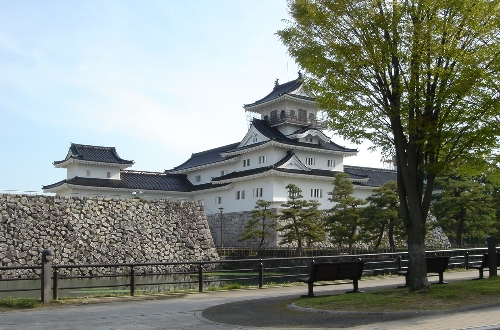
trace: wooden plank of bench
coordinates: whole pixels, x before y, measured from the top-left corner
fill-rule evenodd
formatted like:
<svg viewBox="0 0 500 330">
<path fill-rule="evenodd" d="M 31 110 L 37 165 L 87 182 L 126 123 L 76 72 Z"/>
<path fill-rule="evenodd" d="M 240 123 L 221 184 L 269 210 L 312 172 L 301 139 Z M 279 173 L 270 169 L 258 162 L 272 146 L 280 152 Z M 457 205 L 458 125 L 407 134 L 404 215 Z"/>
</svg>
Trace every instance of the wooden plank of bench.
<svg viewBox="0 0 500 330">
<path fill-rule="evenodd" d="M 352 262 L 321 263 L 316 263 L 311 265 L 309 278 L 298 280 L 302 282 L 308 283 L 308 297 L 314 297 L 313 288 L 315 282 L 343 280 L 351 280 L 353 284 L 353 290 L 346 293 L 361 292 L 358 288 L 358 280 L 362 277 L 364 261 L 354 261 Z"/>
<path fill-rule="evenodd" d="M 449 257 L 426 257 L 426 273 L 438 273 L 439 277 L 439 282 L 434 284 L 449 284 L 446 282 L 444 282 L 443 274 L 446 270 L 449 262 Z M 405 276 L 405 286 L 398 286 L 398 288 L 405 288 L 409 286 L 409 277 L 408 270 L 403 271 L 397 271 L 396 273 L 399 275 Z"/>
<path fill-rule="evenodd" d="M 489 269 L 488 260 L 488 254 L 486 253 L 487 254 L 483 254 L 480 265 L 474 266 L 469 266 L 469 268 L 476 269 L 478 269 L 479 273 L 479 278 L 477 279 L 484 279 L 484 269 Z M 500 269 L 500 253 L 496 253 L 497 266 L 498 268 L 496 269 Z"/>
</svg>

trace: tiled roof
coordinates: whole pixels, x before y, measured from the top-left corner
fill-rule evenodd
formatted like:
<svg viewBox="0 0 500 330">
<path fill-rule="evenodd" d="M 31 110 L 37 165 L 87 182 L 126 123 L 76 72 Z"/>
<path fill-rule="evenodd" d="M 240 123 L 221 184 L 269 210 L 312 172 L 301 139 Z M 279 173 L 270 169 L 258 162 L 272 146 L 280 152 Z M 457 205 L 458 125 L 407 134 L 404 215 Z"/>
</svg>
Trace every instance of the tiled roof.
<svg viewBox="0 0 500 330">
<path fill-rule="evenodd" d="M 233 149 L 239 145 L 239 142 L 213 149 L 197 153 L 193 153 L 190 159 L 189 159 L 184 163 L 178 166 L 173 168 L 173 171 L 176 171 L 203 165 L 219 162 L 233 157 L 227 157 L 221 156 L 221 152 L 225 152 L 225 151 Z"/>
<path fill-rule="evenodd" d="M 363 167 L 344 165 L 344 171 L 352 175 L 360 175 L 364 176 L 369 177 L 369 180 L 362 185 L 377 187 L 381 186 L 387 182 L 392 180 L 397 181 L 397 171 L 393 170 L 375 168 Z"/>
<path fill-rule="evenodd" d="M 261 99 L 250 104 L 244 104 L 244 108 L 250 107 L 270 101 L 279 97 L 286 94 L 289 94 L 296 90 L 303 84 L 303 79 L 299 72 L 299 77 L 295 80 L 282 84 L 276 84 L 273 90 L 268 95 Z M 315 99 L 310 97 L 295 94 L 291 94 L 295 97 L 301 99 L 313 101 Z"/>
<path fill-rule="evenodd" d="M 70 159 L 74 159 L 93 162 L 108 163 L 130 165 L 134 164 L 134 161 L 122 159 L 117 153 L 115 147 L 108 147 L 96 146 L 84 145 L 72 143 L 69 149 L 69 151 L 65 159 L 61 161 L 55 161 L 54 164 L 55 165 L 63 163 Z"/>
<path fill-rule="evenodd" d="M 276 128 L 269 125 L 268 121 L 255 118 L 252 121 L 252 125 L 260 132 L 264 135 L 271 140 L 279 142 L 288 145 L 292 148 L 294 147 L 302 147 L 336 151 L 341 152 L 357 152 L 357 149 L 346 148 L 330 141 L 326 143 L 321 142 L 320 144 L 316 144 L 301 142 L 289 138 Z M 244 146 L 244 147 L 225 150 L 225 152 L 236 152 L 240 150 L 243 150 L 254 147 L 258 144 L 252 144 L 254 145 Z"/>
<path fill-rule="evenodd" d="M 151 190 L 185 192 L 190 192 L 194 187 L 190 181 L 188 180 L 186 175 L 180 174 L 169 174 L 153 172 L 127 171 L 121 171 L 120 176 L 121 180 L 113 179 L 105 179 L 81 177 L 76 177 L 60 181 L 60 182 L 42 187 L 44 190 L 53 188 L 65 184 L 77 185 L 90 187 L 113 188 Z"/>
</svg>

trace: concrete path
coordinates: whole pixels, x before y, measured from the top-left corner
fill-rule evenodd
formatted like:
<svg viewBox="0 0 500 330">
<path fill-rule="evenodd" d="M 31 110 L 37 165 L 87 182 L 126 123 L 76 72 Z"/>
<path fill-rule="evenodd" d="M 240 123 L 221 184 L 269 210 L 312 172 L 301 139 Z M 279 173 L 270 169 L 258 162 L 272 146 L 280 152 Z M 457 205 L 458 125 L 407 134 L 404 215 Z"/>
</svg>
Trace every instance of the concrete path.
<svg viewBox="0 0 500 330">
<path fill-rule="evenodd" d="M 344 318 L 332 313 L 317 313 L 288 309 L 287 304 L 308 291 L 305 285 L 247 290 L 221 291 L 191 294 L 178 298 L 163 300 L 147 300 L 75 305 L 0 313 L 0 330 L 23 329 L 125 329 L 194 329 L 198 330 L 213 329 L 334 329 L 340 326 L 336 320 Z M 348 329 L 420 329 L 500 329 L 500 305 L 492 307 L 456 313 L 442 313 L 418 315 L 405 315 L 399 318 L 393 315 L 380 319 L 374 323 L 351 327 Z M 364 280 L 359 283 L 360 290 L 368 290 L 399 285 L 405 282 L 403 278 L 392 277 Z M 449 272 L 445 273 L 445 281 L 476 279 L 478 275 L 477 271 Z M 351 290 L 352 285 L 316 287 L 314 292 L 326 294 Z M 314 323 L 307 321 L 320 318 L 322 321 Z M 438 278 L 430 278 L 431 283 Z"/>
</svg>

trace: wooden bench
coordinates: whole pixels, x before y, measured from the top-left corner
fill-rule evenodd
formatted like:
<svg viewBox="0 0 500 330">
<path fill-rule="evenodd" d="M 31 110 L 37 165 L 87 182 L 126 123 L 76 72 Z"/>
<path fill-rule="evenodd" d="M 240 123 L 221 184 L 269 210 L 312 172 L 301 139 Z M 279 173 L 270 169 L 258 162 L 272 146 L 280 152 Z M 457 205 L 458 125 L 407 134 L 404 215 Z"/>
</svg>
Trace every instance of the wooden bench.
<svg viewBox="0 0 500 330">
<path fill-rule="evenodd" d="M 448 266 L 449 257 L 442 256 L 444 257 L 426 257 L 426 273 L 439 273 L 439 282 L 434 284 L 449 284 L 445 281 L 444 283 L 443 274 L 446 270 Z M 405 285 L 400 287 L 409 287 L 409 278 L 408 269 L 403 271 L 397 271 L 397 274 L 405 276 Z"/>
<path fill-rule="evenodd" d="M 476 269 L 480 270 L 479 271 L 479 279 L 483 279 L 484 277 L 484 268 L 489 269 L 488 260 L 488 254 L 483 254 L 482 259 L 480 264 L 478 265 L 469 266 L 469 268 Z M 498 267 L 500 267 L 500 253 L 496 253 L 497 268 Z"/>
<path fill-rule="evenodd" d="M 308 297 L 314 297 L 313 288 L 315 282 L 345 280 L 351 280 L 353 284 L 354 290 L 346 293 L 353 293 L 362 292 L 358 290 L 358 281 L 361 277 L 363 272 L 364 261 L 359 260 L 357 261 L 326 263 L 312 263 L 310 271 L 309 278 L 303 278 L 298 280 L 302 282 L 308 283 Z M 316 284 L 319 285 L 330 285 L 336 283 L 331 283 L 329 284 Z"/>
</svg>

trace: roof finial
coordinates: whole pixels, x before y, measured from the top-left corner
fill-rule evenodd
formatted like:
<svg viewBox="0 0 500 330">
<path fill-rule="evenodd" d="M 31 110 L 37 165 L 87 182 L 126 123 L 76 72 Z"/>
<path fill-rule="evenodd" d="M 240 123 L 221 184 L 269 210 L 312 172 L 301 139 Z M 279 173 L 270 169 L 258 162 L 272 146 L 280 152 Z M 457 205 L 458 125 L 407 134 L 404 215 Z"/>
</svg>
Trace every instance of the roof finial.
<svg viewBox="0 0 500 330">
<path fill-rule="evenodd" d="M 298 72 L 298 78 L 301 79 L 302 78 L 302 74 L 300 70 Z"/>
<path fill-rule="evenodd" d="M 275 83 L 275 89 L 279 84 L 279 80 L 280 79 L 276 78 Z"/>
</svg>

